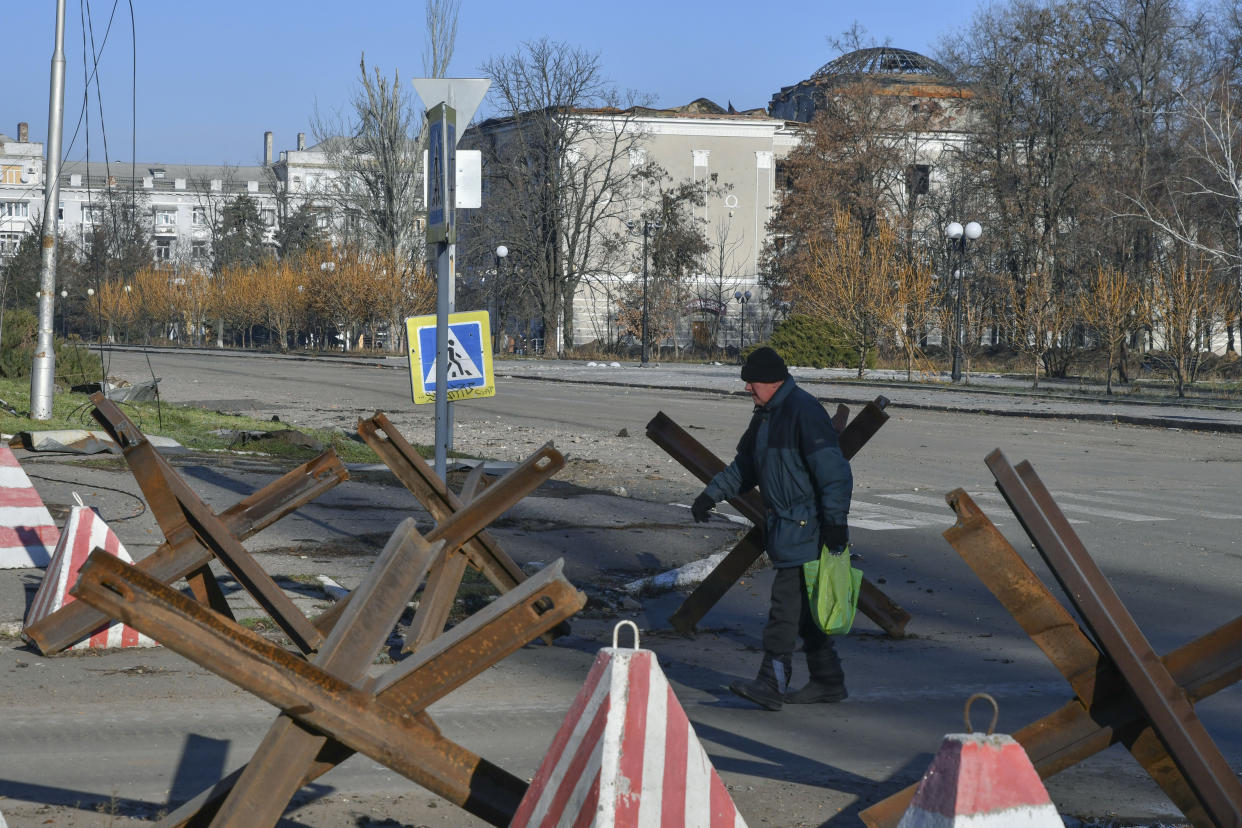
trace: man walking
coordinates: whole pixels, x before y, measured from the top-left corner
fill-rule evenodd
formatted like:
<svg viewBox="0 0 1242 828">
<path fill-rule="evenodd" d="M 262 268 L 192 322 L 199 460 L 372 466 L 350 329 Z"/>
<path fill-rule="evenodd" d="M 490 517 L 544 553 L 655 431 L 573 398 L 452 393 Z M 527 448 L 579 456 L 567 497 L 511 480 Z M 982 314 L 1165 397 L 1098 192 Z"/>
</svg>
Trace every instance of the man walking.
<svg viewBox="0 0 1242 828">
<path fill-rule="evenodd" d="M 821 546 L 843 555 L 848 543 L 847 517 L 852 493 L 852 472 L 838 445 L 837 434 L 825 409 L 814 397 L 796 385 L 780 355 L 769 347 L 760 347 L 748 356 L 740 374 L 755 405 L 752 421 L 738 444 L 735 460 L 713 478 L 691 507 L 696 522 L 706 522 L 715 503 L 738 496 L 758 484 L 766 505 L 765 548 L 775 570 L 768 621 L 763 633 L 764 656 L 756 680 L 731 682 L 730 691 L 769 710 L 779 710 L 783 703 L 823 703 L 840 701 L 847 696 L 841 664 L 831 639 L 813 619 L 803 574 L 803 564 L 819 558 Z M 793 654 L 799 635 L 803 641 L 811 679 L 802 689 L 788 693 Z"/>
</svg>

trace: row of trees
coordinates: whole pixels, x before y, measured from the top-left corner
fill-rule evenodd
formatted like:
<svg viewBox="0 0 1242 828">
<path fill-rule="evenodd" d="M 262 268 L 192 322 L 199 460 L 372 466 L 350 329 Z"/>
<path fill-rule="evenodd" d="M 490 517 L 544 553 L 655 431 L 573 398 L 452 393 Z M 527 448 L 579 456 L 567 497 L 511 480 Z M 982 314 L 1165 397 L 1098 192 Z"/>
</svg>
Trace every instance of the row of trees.
<svg viewBox="0 0 1242 828">
<path fill-rule="evenodd" d="M 375 342 L 386 336 L 389 348 L 402 348 L 403 319 L 434 308 L 434 283 L 424 268 L 403 267 L 396 256 L 351 247 L 314 249 L 284 258 L 267 257 L 256 263 L 227 266 L 215 274 L 193 267 L 143 267 L 129 279 L 103 282 L 86 307 L 109 337 L 194 344 L 255 344 L 255 331 L 263 331 L 263 339 L 282 350 L 292 347 L 336 347 L 339 340 L 347 350 L 368 340 Z"/>
<path fill-rule="evenodd" d="M 774 296 L 792 301 L 795 313 L 815 312 L 848 330 L 862 349 L 885 329 L 891 342 L 919 341 L 919 322 L 952 334 L 957 279 L 927 280 L 923 273 L 952 274 L 952 251 L 941 230 L 951 221 L 980 220 L 986 232 L 972 245 L 962 295 L 966 349 L 986 339 L 1028 354 L 1050 374 L 1062 376 L 1087 346 L 1103 349 L 1110 381 L 1115 368 L 1124 380 L 1132 347 L 1161 349 L 1181 388 L 1216 333 L 1236 355 L 1242 280 L 1242 139 L 1237 123 L 1242 63 L 1242 16 L 1233 2 L 1209 11 L 1174 0 L 1017 0 L 985 7 L 962 32 L 944 43 L 938 56 L 963 84 L 964 101 L 923 101 L 920 107 L 899 104 L 866 78 L 836 87 L 787 165 L 789 183 L 770 228 L 780 244 L 769 249 L 767 279 Z M 911 185 L 912 161 L 933 161 L 932 185 L 924 195 Z M 869 271 L 865 297 L 841 274 Z M 961 143 L 941 143 L 945 128 L 963 135 Z"/>
<path fill-rule="evenodd" d="M 1034 386 L 1038 386 L 1041 369 L 1056 351 L 1064 355 L 1092 347 L 1104 354 L 1109 394 L 1114 362 L 1128 344 L 1158 350 L 1180 397 L 1198 372 L 1212 335 L 1212 322 L 1227 303 L 1230 285 L 1204 257 L 1158 260 L 1148 282 L 1141 282 L 1119 268 L 1100 264 L 1078 292 L 1057 291 L 1047 270 L 1030 273 L 1020 287 L 996 272 L 941 285 L 926 249 L 907 250 L 890 222 L 878 216 L 872 234 L 846 210 L 838 207 L 824 243 L 812 242 L 806 274 L 788 286 L 791 301 L 801 312 L 826 321 L 857 354 L 860 378 L 870 350 L 884 346 L 904 354 L 908 379 L 927 366 L 921 351 L 931 331 L 940 331 L 947 344 L 958 330 L 967 365 L 985 341 L 1002 342 L 1027 359 Z M 957 289 L 962 289 L 960 328 L 957 313 Z"/>
</svg>

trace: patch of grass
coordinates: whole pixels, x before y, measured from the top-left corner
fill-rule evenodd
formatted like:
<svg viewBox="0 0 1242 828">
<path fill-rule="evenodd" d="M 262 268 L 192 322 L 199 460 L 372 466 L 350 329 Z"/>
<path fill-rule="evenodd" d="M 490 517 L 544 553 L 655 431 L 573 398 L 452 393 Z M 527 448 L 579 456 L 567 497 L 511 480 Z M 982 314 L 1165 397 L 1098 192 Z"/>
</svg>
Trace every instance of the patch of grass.
<svg viewBox="0 0 1242 828">
<path fill-rule="evenodd" d="M 213 430 L 277 431 L 289 428 L 288 424 L 190 407 L 150 402 L 120 404 L 123 411 L 145 434 L 170 437 L 190 449 L 206 451 L 230 451 L 301 460 L 309 459 L 319 452 L 275 440 L 251 441 L 243 449 L 232 445 L 227 437 L 211 434 Z M 0 398 L 6 405 L 0 407 L 0 433 L 70 429 L 87 429 L 103 433 L 101 428 L 91 415 L 93 407 L 87 395 L 59 390 L 54 394 L 52 419 L 45 421 L 36 421 L 29 418 L 29 380 L 0 379 Z M 344 462 L 375 463 L 379 459 L 367 445 L 347 438 L 339 431 L 298 429 L 328 447 L 332 446 Z M 428 457 L 431 448 L 419 446 L 419 452 Z"/>
</svg>

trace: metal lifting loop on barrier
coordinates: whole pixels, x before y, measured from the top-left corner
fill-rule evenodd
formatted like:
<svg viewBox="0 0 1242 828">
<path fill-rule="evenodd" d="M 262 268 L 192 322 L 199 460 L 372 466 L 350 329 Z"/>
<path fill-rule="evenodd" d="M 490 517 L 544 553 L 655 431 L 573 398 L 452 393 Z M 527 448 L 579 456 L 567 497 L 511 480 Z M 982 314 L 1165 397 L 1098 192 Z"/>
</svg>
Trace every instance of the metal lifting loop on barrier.
<svg viewBox="0 0 1242 828">
<path fill-rule="evenodd" d="M 613 650 L 618 648 L 619 633 L 622 627 L 627 625 L 632 628 L 634 639 L 632 648 L 636 650 L 640 649 L 639 642 L 639 631 L 636 623 L 631 620 L 624 620 L 617 623 L 614 628 L 613 641 Z"/>
<path fill-rule="evenodd" d="M 970 718 L 971 705 L 977 700 L 984 699 L 991 703 L 993 710 L 992 718 L 988 728 L 985 734 L 991 736 L 994 732 L 998 721 L 999 713 L 999 707 L 997 701 L 989 693 L 979 692 L 971 695 L 966 701 L 963 712 L 964 721 L 967 733 L 975 733 Z"/>
</svg>

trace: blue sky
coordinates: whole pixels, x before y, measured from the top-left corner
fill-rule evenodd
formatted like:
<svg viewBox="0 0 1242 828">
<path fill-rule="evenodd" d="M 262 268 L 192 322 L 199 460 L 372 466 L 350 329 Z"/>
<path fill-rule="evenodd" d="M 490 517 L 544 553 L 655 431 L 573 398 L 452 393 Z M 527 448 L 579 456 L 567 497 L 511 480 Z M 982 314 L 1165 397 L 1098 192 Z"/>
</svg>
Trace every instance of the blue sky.
<svg viewBox="0 0 1242 828">
<path fill-rule="evenodd" d="M 398 69 L 403 79 L 422 75 L 423 0 L 356 0 L 349 2 L 262 0 L 133 0 L 137 48 L 137 160 L 171 163 L 259 163 L 264 130 L 273 130 L 276 150 L 293 148 L 298 131 L 313 141 L 312 112 L 331 114 L 346 107 L 357 74 L 360 53 L 387 75 Z M 857 21 L 873 40 L 934 55 L 941 36 L 964 24 L 986 0 L 883 0 L 866 4 L 802 0 L 766 4 L 733 0 L 630 0 L 606 3 L 595 0 L 463 0 L 451 76 L 474 77 L 489 56 L 513 53 L 522 41 L 546 37 L 599 53 L 605 76 L 619 87 L 651 94 L 659 106 L 675 106 L 703 96 L 741 109 L 765 106 L 774 91 L 803 79 L 838 53 L 827 43 Z M 45 140 L 55 13 L 55 0 L 4 3 L 5 54 L 10 80 L 0 101 L 0 131 L 14 138 L 18 121 L 29 121 L 32 140 Z M 109 159 L 130 160 L 133 61 L 128 0 L 120 0 L 101 60 L 100 83 Z M 68 0 L 66 34 L 67 79 L 64 141 L 69 147 L 83 104 L 83 0 Z M 103 159 L 103 134 L 92 82 L 89 131 L 91 160 Z M 102 41 L 114 0 L 89 2 L 96 46 Z M 67 154 L 74 159 L 85 157 L 85 128 Z"/>
</svg>

